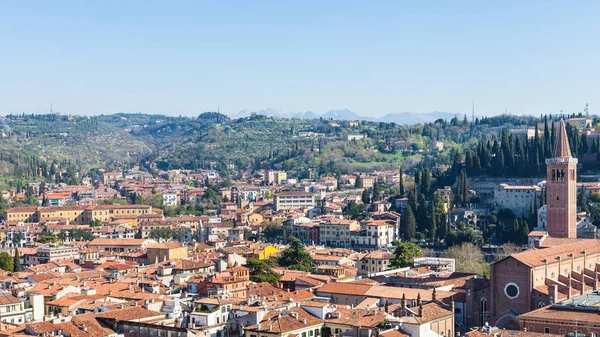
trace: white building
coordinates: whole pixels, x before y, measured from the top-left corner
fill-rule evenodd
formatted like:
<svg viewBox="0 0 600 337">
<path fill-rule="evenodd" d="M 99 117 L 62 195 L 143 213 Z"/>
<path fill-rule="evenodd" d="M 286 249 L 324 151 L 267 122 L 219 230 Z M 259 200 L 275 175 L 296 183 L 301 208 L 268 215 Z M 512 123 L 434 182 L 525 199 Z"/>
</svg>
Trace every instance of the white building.
<svg viewBox="0 0 600 337">
<path fill-rule="evenodd" d="M 546 206 L 544 205 L 538 209 L 537 224 L 537 225 L 534 229 L 534 231 L 546 231 Z"/>
<path fill-rule="evenodd" d="M 535 204 L 535 197 L 540 205 L 540 201 L 542 190 L 539 186 L 514 186 L 506 184 L 499 184 L 494 191 L 494 203 L 501 209 L 511 209 L 517 217 L 528 216 L 530 212 L 532 204 Z"/>
<path fill-rule="evenodd" d="M 347 138 L 348 141 L 353 140 L 360 140 L 366 138 L 366 135 L 362 134 L 349 134 L 348 133 Z"/>
<path fill-rule="evenodd" d="M 395 229 L 393 224 L 388 221 L 384 220 L 371 220 L 363 225 L 364 231 L 358 238 L 359 240 L 358 244 L 363 247 L 367 247 L 380 248 L 388 247 L 394 239 L 395 235 Z"/>
<path fill-rule="evenodd" d="M 177 206 L 178 204 L 178 197 L 176 193 L 163 193 L 162 196 L 162 201 L 164 206 Z"/>
<path fill-rule="evenodd" d="M 39 317 L 39 310 L 43 315 L 43 295 L 32 295 L 30 301 L 25 301 L 17 298 L 10 294 L 0 294 L 0 321 L 9 323 L 22 324 L 34 320 L 35 318 L 40 319 L 44 316 Z M 37 313 L 33 310 L 36 309 Z"/>
<path fill-rule="evenodd" d="M 592 127 L 592 120 L 584 117 L 579 117 L 581 118 L 570 118 L 566 120 L 566 122 L 577 127 L 579 129 L 588 129 Z"/>
<path fill-rule="evenodd" d="M 209 327 L 219 325 L 223 325 L 228 321 L 232 307 L 231 302 L 223 299 L 213 298 L 204 298 L 199 300 L 195 301 L 196 306 L 189 316 L 191 323 L 196 326 L 205 326 Z"/>
<path fill-rule="evenodd" d="M 274 198 L 275 210 L 287 209 L 310 208 L 315 206 L 314 196 L 312 193 L 300 191 L 294 192 L 285 192 L 277 193 Z"/>
</svg>

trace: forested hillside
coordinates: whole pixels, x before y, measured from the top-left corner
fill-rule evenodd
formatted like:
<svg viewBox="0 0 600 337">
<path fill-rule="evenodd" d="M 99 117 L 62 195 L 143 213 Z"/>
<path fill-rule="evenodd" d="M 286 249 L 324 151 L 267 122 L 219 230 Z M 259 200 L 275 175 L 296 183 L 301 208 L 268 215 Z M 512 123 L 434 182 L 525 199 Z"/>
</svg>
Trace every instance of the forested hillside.
<svg viewBox="0 0 600 337">
<path fill-rule="evenodd" d="M 8 115 L 2 121 L 2 137 L 0 141 L 0 171 L 5 182 L 22 181 L 40 177 L 56 181 L 66 181 L 79 174 L 84 175 L 94 168 L 112 169 L 118 166 L 138 164 L 148 168 L 155 161 L 159 169 L 187 168 L 192 169 L 208 168 L 212 161 L 225 174 L 251 173 L 257 169 L 268 168 L 284 169 L 299 178 L 329 174 L 337 175 L 357 171 L 396 169 L 401 165 L 408 171 L 417 166 L 430 169 L 434 177 L 455 180 L 457 165 L 465 165 L 468 176 L 488 175 L 495 176 L 543 176 L 545 158 L 550 156 L 553 144 L 556 116 L 527 117 L 507 116 L 469 120 L 465 116 L 423 124 L 397 125 L 393 123 L 336 121 L 320 119 L 279 119 L 257 115 L 235 119 L 216 113 L 206 113 L 194 118 L 138 114 L 121 114 L 94 116 L 28 115 Z M 574 155 L 581 157 L 590 169 L 596 166 L 599 148 L 597 138 L 589 141 L 586 134 L 579 135 L 576 128 L 569 126 L 568 132 Z M 540 130 L 535 137 L 528 139 L 510 135 L 509 128 L 528 128 Z M 366 138 L 349 140 L 347 135 L 360 135 Z"/>
</svg>

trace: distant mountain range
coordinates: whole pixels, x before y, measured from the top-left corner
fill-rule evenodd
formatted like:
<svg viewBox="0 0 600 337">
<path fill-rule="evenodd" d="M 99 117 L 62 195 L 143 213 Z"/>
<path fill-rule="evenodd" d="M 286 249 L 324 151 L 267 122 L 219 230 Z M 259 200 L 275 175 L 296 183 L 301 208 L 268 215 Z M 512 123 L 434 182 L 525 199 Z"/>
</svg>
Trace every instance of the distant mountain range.
<svg viewBox="0 0 600 337">
<path fill-rule="evenodd" d="M 268 108 L 259 110 L 247 109 L 243 110 L 236 114 L 230 116 L 234 118 L 241 118 L 250 116 L 253 114 L 257 114 L 275 118 L 286 118 L 315 119 L 320 118 L 338 120 L 360 120 L 382 122 L 393 122 L 399 124 L 410 124 L 432 122 L 440 118 L 448 120 L 460 114 L 449 112 L 440 112 L 438 111 L 426 113 L 414 113 L 408 112 L 390 113 L 378 118 L 361 116 L 350 110 L 344 109 L 330 110 L 320 115 L 312 111 L 298 112 L 285 112 L 278 109 Z"/>
</svg>

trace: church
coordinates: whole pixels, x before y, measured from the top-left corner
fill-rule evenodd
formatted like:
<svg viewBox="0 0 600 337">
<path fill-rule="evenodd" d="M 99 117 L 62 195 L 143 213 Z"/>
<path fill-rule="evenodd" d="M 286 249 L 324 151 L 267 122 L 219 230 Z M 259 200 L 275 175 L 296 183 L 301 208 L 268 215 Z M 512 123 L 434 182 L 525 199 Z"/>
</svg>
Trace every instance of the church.
<svg viewBox="0 0 600 337">
<path fill-rule="evenodd" d="M 599 289 L 598 284 L 600 268 L 600 241 L 595 239 L 578 239 L 576 207 L 577 199 L 577 159 L 572 157 L 566 132 L 564 121 L 560 121 L 552 158 L 546 160 L 547 172 L 546 194 L 547 224 L 547 235 L 537 242 L 534 248 L 507 257 L 492 264 L 490 274 L 490 293 L 480 298 L 480 307 L 478 311 L 482 321 L 486 318 L 491 318 L 491 323 L 508 328 L 519 328 L 517 315 Z"/>
</svg>

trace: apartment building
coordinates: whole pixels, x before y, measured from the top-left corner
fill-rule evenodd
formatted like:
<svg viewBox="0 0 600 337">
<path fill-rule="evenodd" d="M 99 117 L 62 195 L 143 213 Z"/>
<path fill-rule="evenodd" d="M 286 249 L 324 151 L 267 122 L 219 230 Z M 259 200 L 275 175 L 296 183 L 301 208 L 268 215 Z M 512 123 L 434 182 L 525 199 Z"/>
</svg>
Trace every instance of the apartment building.
<svg viewBox="0 0 600 337">
<path fill-rule="evenodd" d="M 514 186 L 506 184 L 500 184 L 495 188 L 494 195 L 494 199 L 499 208 L 511 209 L 517 217 L 528 216 L 532 205 L 535 204 L 537 198 L 538 205 L 540 204 L 542 189 L 538 186 Z"/>
<path fill-rule="evenodd" d="M 6 210 L 6 220 L 30 223 L 59 219 L 65 219 L 70 223 L 79 224 L 88 224 L 94 220 L 98 220 L 102 222 L 107 222 L 118 219 L 134 218 L 152 214 L 152 207 L 148 205 L 98 205 L 96 206 L 78 206 L 22 207 L 16 207 Z"/>
<path fill-rule="evenodd" d="M 344 219 L 330 218 L 321 222 L 320 223 L 320 229 L 319 234 L 320 242 L 330 247 L 344 247 L 349 248 L 356 244 L 356 242 L 352 242 L 352 232 L 360 229 L 360 225 L 357 221 Z"/>
<path fill-rule="evenodd" d="M 287 209 L 310 208 L 314 207 L 315 203 L 314 196 L 312 193 L 308 192 L 298 191 L 292 192 L 282 192 L 275 194 L 274 201 L 276 211 L 277 210 Z"/>
</svg>

